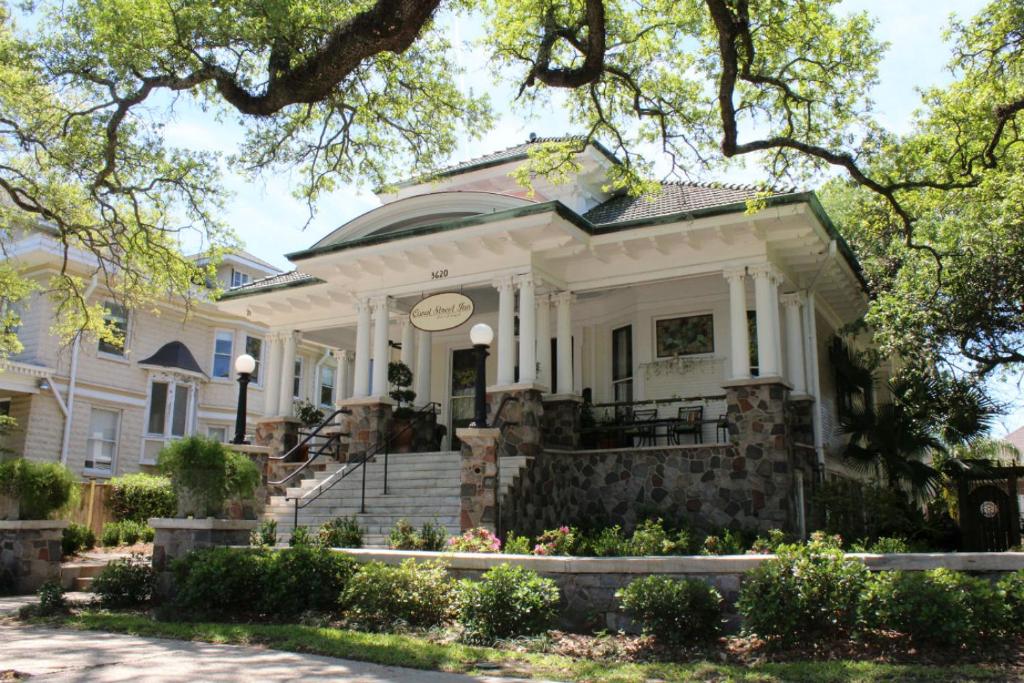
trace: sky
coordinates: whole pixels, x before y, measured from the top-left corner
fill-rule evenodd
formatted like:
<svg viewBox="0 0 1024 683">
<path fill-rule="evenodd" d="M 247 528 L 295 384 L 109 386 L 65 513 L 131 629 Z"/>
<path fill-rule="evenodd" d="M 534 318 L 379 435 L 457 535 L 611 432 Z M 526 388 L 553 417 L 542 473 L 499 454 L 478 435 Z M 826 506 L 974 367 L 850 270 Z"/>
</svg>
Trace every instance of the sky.
<svg viewBox="0 0 1024 683">
<path fill-rule="evenodd" d="M 878 20 L 876 35 L 891 45 L 880 67 L 880 82 L 873 92 L 878 118 L 892 130 L 906 131 L 911 114 L 920 102 L 915 88 L 944 84 L 950 77 L 945 68 L 950 51 L 941 38 L 951 13 L 966 17 L 983 7 L 983 0 L 843 0 L 840 11 L 866 11 Z M 282 254 L 305 248 L 341 224 L 380 204 L 368 190 L 344 185 L 318 203 L 316 218 L 304 228 L 308 216 L 305 204 L 290 194 L 297 181 L 287 173 L 277 173 L 252 182 L 226 171 L 225 184 L 233 194 L 223 217 L 236 231 L 249 251 L 281 268 L 292 269 Z M 498 115 L 495 126 L 482 140 L 465 142 L 453 155 L 451 161 L 460 161 L 526 141 L 531 132 L 546 137 L 576 132 L 569 128 L 566 117 L 556 111 L 522 112 L 503 104 L 513 98 L 508 86 L 495 86 L 485 63 L 467 44 L 481 31 L 478 22 L 465 18 L 451 22 L 450 33 L 453 44 L 468 46 L 458 51 L 458 61 L 467 71 L 461 84 L 490 92 Z M 230 154 L 242 137 L 238 125 L 230 121 L 217 123 L 208 115 L 186 104 L 180 107 L 178 117 L 165 128 L 170 142 Z M 1020 376 L 996 387 L 996 396 L 1013 408 L 994 430 L 998 436 L 1024 424 L 1024 404 L 1018 384 Z M 756 179 L 755 171 L 739 169 L 714 178 L 726 182 L 749 182 Z"/>
</svg>

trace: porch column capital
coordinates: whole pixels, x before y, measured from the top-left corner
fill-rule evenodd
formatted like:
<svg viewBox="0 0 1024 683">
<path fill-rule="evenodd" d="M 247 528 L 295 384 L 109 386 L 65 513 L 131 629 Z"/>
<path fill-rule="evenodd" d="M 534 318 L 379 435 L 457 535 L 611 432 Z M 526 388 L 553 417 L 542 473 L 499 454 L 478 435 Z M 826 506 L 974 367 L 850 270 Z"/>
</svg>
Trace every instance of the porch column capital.
<svg viewBox="0 0 1024 683">
<path fill-rule="evenodd" d="M 516 285 L 521 289 L 525 286 L 528 287 L 532 285 L 535 289 L 543 284 L 543 280 L 537 275 L 531 272 L 513 276 L 513 279 Z"/>
<path fill-rule="evenodd" d="M 790 293 L 782 294 L 779 297 L 780 302 L 783 306 L 790 307 L 799 307 L 804 303 L 801 293 L 797 292 Z"/>
<path fill-rule="evenodd" d="M 391 308 L 391 298 L 386 295 L 372 298 L 369 300 L 369 304 L 375 314 L 388 313 L 389 315 Z"/>
<path fill-rule="evenodd" d="M 723 277 L 730 282 L 738 281 L 743 282 L 747 275 L 747 268 L 743 266 L 737 267 L 723 269 Z"/>
<path fill-rule="evenodd" d="M 334 349 L 333 352 L 335 357 L 337 361 L 342 362 L 348 362 L 352 360 L 354 356 L 353 352 L 347 349 Z"/>
<path fill-rule="evenodd" d="M 748 267 L 749 274 L 756 280 L 761 279 L 767 279 L 770 283 L 778 284 L 782 282 L 784 278 L 781 272 L 777 267 L 770 263 L 763 263 Z"/>
<path fill-rule="evenodd" d="M 357 313 L 364 311 L 370 310 L 371 303 L 369 298 L 363 297 L 355 299 L 355 306 Z"/>
<path fill-rule="evenodd" d="M 505 276 L 503 277 L 497 278 L 492 281 L 492 286 L 500 292 L 506 290 L 511 289 L 516 285 L 515 276 Z"/>
<path fill-rule="evenodd" d="M 571 304 L 575 299 L 574 293 L 570 291 L 562 291 L 550 295 L 551 301 L 560 307 L 566 305 Z"/>
</svg>

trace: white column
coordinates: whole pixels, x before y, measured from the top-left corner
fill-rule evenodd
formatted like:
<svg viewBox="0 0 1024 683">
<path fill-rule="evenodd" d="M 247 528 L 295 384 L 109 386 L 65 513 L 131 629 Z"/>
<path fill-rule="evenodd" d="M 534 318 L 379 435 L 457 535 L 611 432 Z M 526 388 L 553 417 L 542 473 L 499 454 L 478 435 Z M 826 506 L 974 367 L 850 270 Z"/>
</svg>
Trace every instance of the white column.
<svg viewBox="0 0 1024 683">
<path fill-rule="evenodd" d="M 497 289 L 499 294 L 499 315 L 497 339 L 498 343 L 497 358 L 497 385 L 504 386 L 513 384 L 515 380 L 514 373 L 515 369 L 514 348 L 515 333 L 514 326 L 514 283 L 511 277 L 495 281 L 494 285 Z"/>
<path fill-rule="evenodd" d="M 374 397 L 385 398 L 388 394 L 388 366 L 390 359 L 389 336 L 390 314 L 390 301 L 388 297 L 381 297 L 372 302 L 374 318 L 373 361 L 372 385 Z"/>
<path fill-rule="evenodd" d="M 787 377 L 795 394 L 806 394 L 804 346 L 801 318 L 801 295 L 797 293 L 790 293 L 779 297 L 785 314 L 786 366 Z"/>
<path fill-rule="evenodd" d="M 353 393 L 353 398 L 366 398 L 369 394 L 370 340 L 371 314 L 369 304 L 366 300 L 359 300 L 357 304 L 357 323 L 355 353 L 354 382 Z"/>
<path fill-rule="evenodd" d="M 536 354 L 537 358 L 538 372 L 537 382 L 550 391 L 552 384 L 551 367 L 550 296 L 545 294 L 537 297 L 536 326 L 537 348 Z"/>
<path fill-rule="evenodd" d="M 415 377 L 415 337 L 416 329 L 411 323 L 409 316 L 404 316 L 401 320 L 401 342 L 400 361 L 408 367 L 412 371 Z"/>
<path fill-rule="evenodd" d="M 416 394 L 417 405 L 426 405 L 431 399 L 431 370 L 432 338 L 430 332 L 417 330 L 416 339 L 417 356 L 416 361 L 416 370 L 414 376 L 414 390 Z"/>
<path fill-rule="evenodd" d="M 351 353 L 347 350 L 339 349 L 335 349 L 334 354 L 336 369 L 336 376 L 335 380 L 336 388 L 336 403 L 348 398 L 348 387 L 350 378 L 349 365 Z"/>
<path fill-rule="evenodd" d="M 574 390 L 573 380 L 571 310 L 572 292 L 562 292 L 552 296 L 557 308 L 556 319 L 556 329 L 557 341 L 556 345 L 557 359 L 557 389 L 559 394 L 572 394 Z"/>
<path fill-rule="evenodd" d="M 536 283 L 533 274 L 526 274 L 517 278 L 519 286 L 519 382 L 523 384 L 535 384 L 537 379 L 536 328 L 535 287 Z"/>
<path fill-rule="evenodd" d="M 746 275 L 745 268 L 725 270 L 723 274 L 728 282 L 729 288 L 731 352 L 731 379 L 742 380 L 750 378 L 749 329 L 748 327 L 745 279 Z"/>
<path fill-rule="evenodd" d="M 298 333 L 292 332 L 284 336 L 280 376 L 278 410 L 278 415 L 289 417 L 293 415 L 293 385 L 294 367 L 297 349 Z"/>
<path fill-rule="evenodd" d="M 757 325 L 757 336 L 759 375 L 763 377 L 776 377 L 781 375 L 781 357 L 779 339 L 779 306 L 777 288 L 777 283 L 781 279 L 776 269 L 768 263 L 751 269 L 751 273 L 754 278 Z"/>
<path fill-rule="evenodd" d="M 267 363 L 264 369 L 264 417 L 271 417 L 277 414 L 280 386 L 283 373 L 281 365 L 283 352 L 283 341 L 280 335 L 274 334 L 269 339 L 270 344 Z"/>
</svg>

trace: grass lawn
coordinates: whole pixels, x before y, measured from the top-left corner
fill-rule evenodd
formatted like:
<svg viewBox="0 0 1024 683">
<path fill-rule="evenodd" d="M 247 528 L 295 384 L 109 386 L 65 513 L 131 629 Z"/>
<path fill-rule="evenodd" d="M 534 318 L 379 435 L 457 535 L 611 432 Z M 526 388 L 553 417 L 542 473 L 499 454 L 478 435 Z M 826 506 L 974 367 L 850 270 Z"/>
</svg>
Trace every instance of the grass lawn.
<svg viewBox="0 0 1024 683">
<path fill-rule="evenodd" d="M 442 644 L 411 635 L 379 634 L 298 625 L 159 622 L 147 615 L 87 610 L 66 618 L 60 624 L 72 628 L 206 642 L 264 646 L 287 651 L 309 653 L 383 664 L 459 673 L 484 673 L 569 681 L 634 681 L 767 682 L 806 682 L 811 683 L 899 681 L 993 681 L 1016 680 L 1017 673 L 998 668 L 975 666 L 923 666 L 851 661 L 764 663 L 748 666 L 708 662 L 686 663 L 626 663 L 580 659 L 548 654 L 533 654 L 458 644 Z"/>
</svg>

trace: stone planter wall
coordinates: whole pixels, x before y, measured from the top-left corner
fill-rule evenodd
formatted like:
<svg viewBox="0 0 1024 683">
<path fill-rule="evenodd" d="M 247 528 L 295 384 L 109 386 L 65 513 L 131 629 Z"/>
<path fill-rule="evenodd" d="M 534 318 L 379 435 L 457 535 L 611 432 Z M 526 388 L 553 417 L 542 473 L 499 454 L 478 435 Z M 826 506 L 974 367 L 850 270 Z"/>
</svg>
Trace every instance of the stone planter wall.
<svg viewBox="0 0 1024 683">
<path fill-rule="evenodd" d="M 580 420 L 582 401 L 574 397 L 562 399 L 556 398 L 544 401 L 543 430 L 543 443 L 546 448 L 573 450 L 579 448 L 581 424 Z"/>
<path fill-rule="evenodd" d="M 350 399 L 339 404 L 352 412 L 342 416 L 342 430 L 349 434 L 347 452 L 349 460 L 359 460 L 367 451 L 376 447 L 389 435 L 393 409 L 391 402 L 373 398 L 369 399 Z"/>
<path fill-rule="evenodd" d="M 496 519 L 496 501 L 495 488 L 497 472 L 497 443 L 501 431 L 496 428 L 463 428 L 456 431 L 461 443 L 461 459 L 460 480 L 461 488 L 460 529 L 463 531 L 482 526 L 494 531 Z"/>
<path fill-rule="evenodd" d="M 534 457 L 540 452 L 542 445 L 542 425 L 544 410 L 540 390 L 531 385 L 489 391 L 487 394 L 488 424 L 502 429 L 503 437 L 501 441 L 502 457 L 513 457 L 517 456 Z M 510 398 L 502 409 L 502 404 L 506 397 Z M 501 409 L 500 415 L 495 414 Z"/>
<path fill-rule="evenodd" d="M 157 574 L 157 593 L 162 597 L 169 597 L 173 589 L 173 584 L 171 571 L 172 562 L 194 550 L 205 548 L 225 546 L 248 546 L 251 531 L 259 524 L 257 520 L 238 520 L 209 518 L 198 519 L 153 518 L 148 521 L 155 531 L 152 565 Z"/>
<path fill-rule="evenodd" d="M 637 627 L 619 608 L 614 592 L 639 578 L 650 575 L 704 580 L 717 588 L 723 597 L 727 630 L 736 630 L 740 622 L 735 606 L 745 573 L 773 556 L 767 555 L 606 558 L 542 557 L 493 554 L 413 552 L 369 549 L 339 550 L 361 562 L 378 561 L 393 565 L 411 557 L 418 561 L 439 560 L 447 565 L 449 574 L 454 578 L 476 579 L 490 567 L 504 563 L 524 566 L 554 580 L 562 593 L 561 628 L 574 631 L 587 632 L 602 629 L 637 632 Z M 1024 568 L 1024 553 L 934 553 L 936 554 L 848 555 L 862 560 L 872 571 L 893 570 L 922 571 L 943 567 L 959 571 L 967 571 L 995 580 L 1008 573 Z"/>
<path fill-rule="evenodd" d="M 31 520 L 27 521 L 0 521 L 0 572 L 10 579 L 17 594 L 32 594 L 47 581 L 60 581 L 61 573 L 61 541 L 63 529 L 68 526 L 68 522 L 61 520 Z"/>
</svg>

